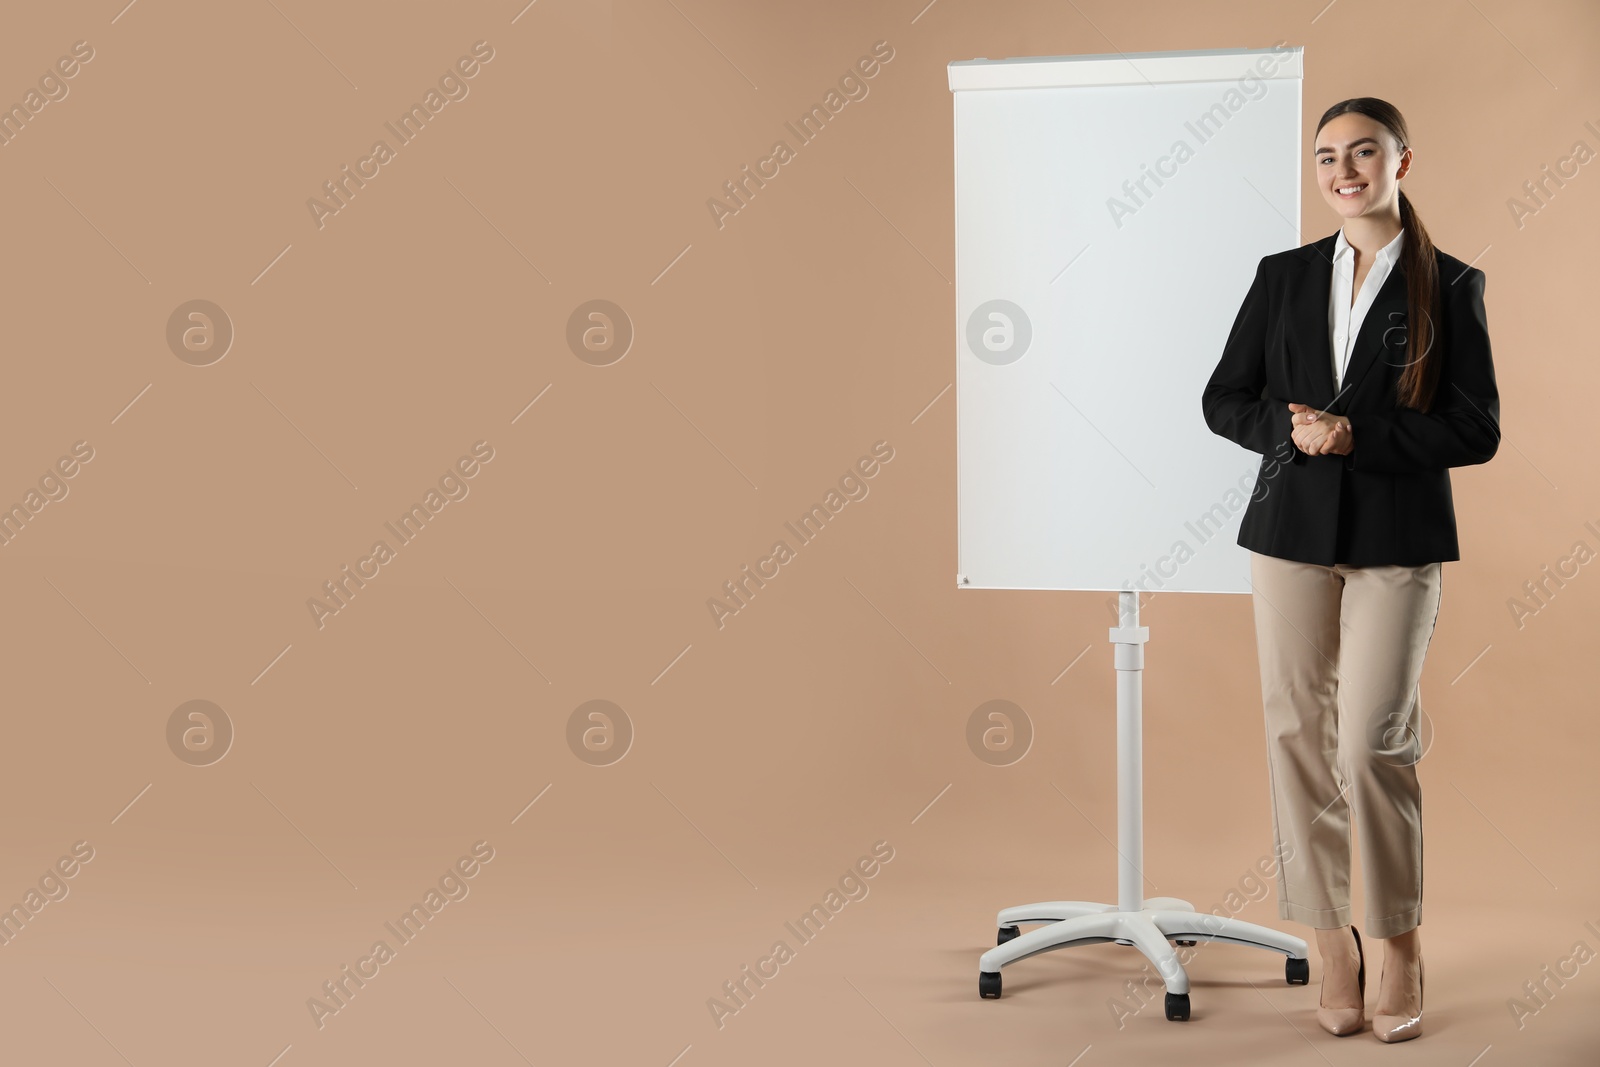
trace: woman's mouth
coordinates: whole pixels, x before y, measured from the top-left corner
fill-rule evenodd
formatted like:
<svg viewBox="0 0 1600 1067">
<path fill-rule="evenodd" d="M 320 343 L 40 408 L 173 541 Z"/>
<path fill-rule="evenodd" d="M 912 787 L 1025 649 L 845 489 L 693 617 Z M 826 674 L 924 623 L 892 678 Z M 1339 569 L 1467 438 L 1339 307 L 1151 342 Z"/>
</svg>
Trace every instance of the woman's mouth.
<svg viewBox="0 0 1600 1067">
<path fill-rule="evenodd" d="M 1352 199 L 1361 194 L 1367 187 L 1366 183 L 1356 183 L 1350 185 L 1337 187 L 1335 191 L 1337 195 L 1344 199 Z"/>
</svg>

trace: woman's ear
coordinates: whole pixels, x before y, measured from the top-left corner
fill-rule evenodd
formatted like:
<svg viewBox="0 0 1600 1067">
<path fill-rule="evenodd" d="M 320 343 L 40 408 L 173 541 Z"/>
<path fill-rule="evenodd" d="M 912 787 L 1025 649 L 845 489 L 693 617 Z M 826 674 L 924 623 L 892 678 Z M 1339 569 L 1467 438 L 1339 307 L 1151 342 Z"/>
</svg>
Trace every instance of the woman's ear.
<svg viewBox="0 0 1600 1067">
<path fill-rule="evenodd" d="M 1396 182 L 1405 177 L 1409 170 L 1412 159 L 1412 151 L 1408 146 L 1402 153 L 1395 177 Z"/>
</svg>

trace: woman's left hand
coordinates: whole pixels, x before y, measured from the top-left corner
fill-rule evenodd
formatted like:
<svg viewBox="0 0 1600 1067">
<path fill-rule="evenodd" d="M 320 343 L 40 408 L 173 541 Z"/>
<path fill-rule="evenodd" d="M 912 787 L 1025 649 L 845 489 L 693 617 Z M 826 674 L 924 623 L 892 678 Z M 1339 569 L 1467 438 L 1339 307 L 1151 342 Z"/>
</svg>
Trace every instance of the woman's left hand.
<svg viewBox="0 0 1600 1067">
<path fill-rule="evenodd" d="M 1341 415 L 1330 415 L 1300 403 L 1291 403 L 1287 405 L 1293 414 L 1294 428 L 1292 432 L 1293 441 L 1300 450 L 1310 455 L 1333 454 L 1345 455 L 1353 451 L 1353 433 L 1348 418 Z"/>
</svg>

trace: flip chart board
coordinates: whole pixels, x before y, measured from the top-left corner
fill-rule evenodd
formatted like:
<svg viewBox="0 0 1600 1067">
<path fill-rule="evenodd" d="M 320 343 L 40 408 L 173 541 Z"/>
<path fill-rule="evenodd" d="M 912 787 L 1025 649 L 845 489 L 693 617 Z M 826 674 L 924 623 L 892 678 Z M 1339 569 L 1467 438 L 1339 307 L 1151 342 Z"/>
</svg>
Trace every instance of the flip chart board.
<svg viewBox="0 0 1600 1067">
<path fill-rule="evenodd" d="M 1301 156 L 1302 48 L 1274 48 L 971 60 L 948 64 L 954 107 L 956 240 L 958 585 L 970 588 L 1248 592 L 1248 554 L 1235 540 L 1262 458 L 1209 431 L 1199 401 L 1262 255 L 1299 246 Z"/>
</svg>

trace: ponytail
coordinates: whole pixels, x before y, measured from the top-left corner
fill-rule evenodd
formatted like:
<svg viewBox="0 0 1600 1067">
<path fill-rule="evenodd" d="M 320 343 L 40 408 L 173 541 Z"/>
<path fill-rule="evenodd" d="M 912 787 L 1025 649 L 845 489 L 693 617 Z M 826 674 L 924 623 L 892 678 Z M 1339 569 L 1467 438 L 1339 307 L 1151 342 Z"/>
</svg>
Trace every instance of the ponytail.
<svg viewBox="0 0 1600 1067">
<path fill-rule="evenodd" d="M 1433 355 L 1439 298 L 1439 285 L 1435 247 L 1403 190 L 1399 194 L 1401 220 L 1405 236 L 1402 242 L 1402 261 L 1407 280 L 1407 313 L 1406 363 L 1397 386 L 1398 399 L 1401 406 L 1425 412 L 1431 408 L 1437 389 L 1439 374 L 1439 359 Z"/>
</svg>

